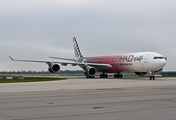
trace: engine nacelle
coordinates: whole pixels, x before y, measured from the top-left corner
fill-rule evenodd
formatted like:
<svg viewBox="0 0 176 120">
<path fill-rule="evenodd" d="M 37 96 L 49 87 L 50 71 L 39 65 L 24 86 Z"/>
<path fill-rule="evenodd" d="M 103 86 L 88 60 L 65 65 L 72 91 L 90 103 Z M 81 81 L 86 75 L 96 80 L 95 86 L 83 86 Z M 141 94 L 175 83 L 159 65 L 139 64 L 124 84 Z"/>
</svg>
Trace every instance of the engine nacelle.
<svg viewBox="0 0 176 120">
<path fill-rule="evenodd" d="M 135 72 L 135 74 L 139 76 L 143 76 L 147 75 L 147 72 Z"/>
<path fill-rule="evenodd" d="M 48 70 L 52 73 L 54 73 L 59 71 L 60 70 L 60 66 L 57 64 L 55 64 L 51 63 L 50 65 L 49 63 Z"/>
<path fill-rule="evenodd" d="M 93 67 L 88 66 L 84 71 L 84 73 L 86 76 L 87 77 L 94 77 L 96 72 L 96 69 Z"/>
</svg>

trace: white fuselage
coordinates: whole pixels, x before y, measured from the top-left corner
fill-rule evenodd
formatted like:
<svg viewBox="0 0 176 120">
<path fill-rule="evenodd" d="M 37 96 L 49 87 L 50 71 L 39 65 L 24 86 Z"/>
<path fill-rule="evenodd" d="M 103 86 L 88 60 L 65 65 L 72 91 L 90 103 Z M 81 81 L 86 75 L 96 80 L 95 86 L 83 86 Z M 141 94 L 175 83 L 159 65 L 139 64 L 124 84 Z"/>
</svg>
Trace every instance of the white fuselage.
<svg viewBox="0 0 176 120">
<path fill-rule="evenodd" d="M 109 73 L 116 73 L 124 71 L 142 72 L 156 71 L 160 70 L 166 65 L 166 61 L 164 57 L 161 55 L 157 53 L 153 52 L 140 52 L 136 53 L 128 53 L 124 54 L 108 55 L 104 56 L 88 57 L 84 57 L 78 60 L 78 62 L 89 63 L 106 64 L 108 64 L 112 66 L 111 68 L 105 69 L 99 69 L 97 66 L 97 71 Z"/>
</svg>

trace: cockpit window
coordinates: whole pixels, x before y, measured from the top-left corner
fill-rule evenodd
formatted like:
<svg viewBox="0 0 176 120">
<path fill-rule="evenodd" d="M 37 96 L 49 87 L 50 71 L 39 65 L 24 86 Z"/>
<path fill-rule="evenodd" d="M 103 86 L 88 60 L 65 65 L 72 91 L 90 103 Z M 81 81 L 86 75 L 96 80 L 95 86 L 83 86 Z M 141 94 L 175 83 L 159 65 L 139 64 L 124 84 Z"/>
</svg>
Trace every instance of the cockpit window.
<svg viewBox="0 0 176 120">
<path fill-rule="evenodd" d="M 163 57 L 155 57 L 152 59 L 166 59 Z"/>
</svg>

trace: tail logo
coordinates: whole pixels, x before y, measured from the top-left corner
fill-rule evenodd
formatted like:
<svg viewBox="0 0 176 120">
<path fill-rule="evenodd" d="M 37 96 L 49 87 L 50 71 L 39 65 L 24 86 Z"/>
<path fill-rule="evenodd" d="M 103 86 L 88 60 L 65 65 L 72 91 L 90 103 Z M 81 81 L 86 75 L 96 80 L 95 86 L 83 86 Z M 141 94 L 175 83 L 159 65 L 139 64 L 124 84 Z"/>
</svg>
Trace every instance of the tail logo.
<svg viewBox="0 0 176 120">
<path fill-rule="evenodd" d="M 83 57 L 80 50 L 77 42 L 75 36 L 73 39 L 73 45 L 75 54 L 75 58 L 78 58 Z"/>
</svg>

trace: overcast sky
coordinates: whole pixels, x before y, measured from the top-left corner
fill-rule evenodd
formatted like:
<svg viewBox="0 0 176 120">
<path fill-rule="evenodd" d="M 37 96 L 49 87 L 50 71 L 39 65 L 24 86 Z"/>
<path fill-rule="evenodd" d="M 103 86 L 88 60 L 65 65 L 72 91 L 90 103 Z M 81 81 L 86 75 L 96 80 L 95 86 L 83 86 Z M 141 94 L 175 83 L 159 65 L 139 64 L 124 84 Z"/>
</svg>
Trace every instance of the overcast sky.
<svg viewBox="0 0 176 120">
<path fill-rule="evenodd" d="M 176 70 L 176 9 L 176 0 L 0 0 L 0 71 L 21 70 L 47 70 L 47 65 L 40 63 L 32 63 L 12 62 L 8 57 L 9 55 L 17 59 L 24 59 L 47 60 L 56 61 L 47 57 L 52 56 L 74 58 L 73 43 L 71 38 L 76 37 L 83 56 L 89 56 L 113 54 L 136 52 L 140 52 L 151 51 L 159 53 L 168 58 L 168 62 L 164 70 L 168 71 L 172 71 Z M 71 69 L 69 70 L 81 69 L 78 67 L 66 66 L 68 67 L 61 66 L 61 70 Z"/>
</svg>

